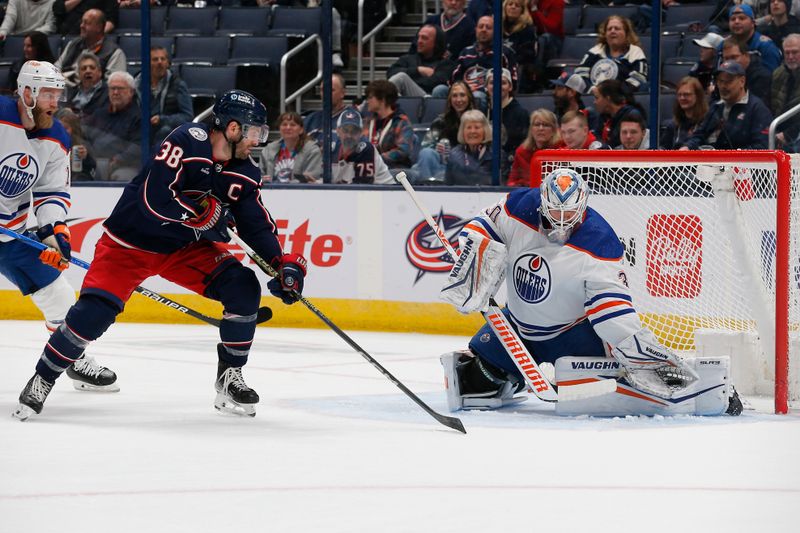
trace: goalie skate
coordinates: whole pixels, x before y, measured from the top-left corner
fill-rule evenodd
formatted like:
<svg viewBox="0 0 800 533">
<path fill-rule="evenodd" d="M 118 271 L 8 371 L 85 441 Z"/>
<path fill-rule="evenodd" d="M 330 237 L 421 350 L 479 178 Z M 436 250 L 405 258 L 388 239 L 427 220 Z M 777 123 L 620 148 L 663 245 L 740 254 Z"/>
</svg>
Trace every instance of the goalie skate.
<svg viewBox="0 0 800 533">
<path fill-rule="evenodd" d="M 461 370 L 476 357 L 469 351 L 464 350 L 444 354 L 439 358 L 444 370 L 448 409 L 452 412 L 460 410 L 488 410 L 516 404 L 526 401 L 527 397 L 523 395 L 517 396 L 515 384 L 510 381 L 505 381 L 494 390 L 483 392 L 466 392 L 461 377 Z"/>
<path fill-rule="evenodd" d="M 12 416 L 22 421 L 26 420 L 34 414 L 40 414 L 43 408 L 43 405 L 54 384 L 46 380 L 37 374 L 35 374 L 28 382 L 19 397 L 19 404 L 12 414 Z"/>
<path fill-rule="evenodd" d="M 258 394 L 246 384 L 243 378 L 241 367 L 232 367 L 220 361 L 218 369 L 218 376 L 215 385 L 217 393 L 213 406 L 220 412 L 237 415 L 255 417 L 255 406 L 259 400 Z"/>
<path fill-rule="evenodd" d="M 72 379 L 74 389 L 82 391 L 118 392 L 120 389 L 116 383 L 117 377 L 115 373 L 109 369 L 97 363 L 93 357 L 87 357 L 85 356 L 76 362 L 66 370 L 67 376 Z"/>
</svg>

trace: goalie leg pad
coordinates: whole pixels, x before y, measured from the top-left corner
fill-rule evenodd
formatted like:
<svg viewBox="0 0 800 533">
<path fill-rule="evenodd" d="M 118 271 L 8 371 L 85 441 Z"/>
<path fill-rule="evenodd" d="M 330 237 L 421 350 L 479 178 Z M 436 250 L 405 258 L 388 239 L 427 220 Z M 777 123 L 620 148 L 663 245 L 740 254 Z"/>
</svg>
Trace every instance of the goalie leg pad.
<svg viewBox="0 0 800 533">
<path fill-rule="evenodd" d="M 443 354 L 440 359 L 444 369 L 448 408 L 452 413 L 461 409 L 468 410 L 487 410 L 515 404 L 527 400 L 526 395 L 514 396 L 520 388 L 518 380 L 501 377 L 502 371 L 484 362 L 468 350 L 464 350 Z"/>
<path fill-rule="evenodd" d="M 466 231 L 459 239 L 461 252 L 452 269 L 443 288 L 440 293 L 440 299 L 453 304 L 460 313 L 467 314 L 488 309 L 488 302 L 498 289 L 504 278 L 506 267 L 507 254 L 505 245 L 473 231 Z"/>
<path fill-rule="evenodd" d="M 57 277 L 53 282 L 31 294 L 32 301 L 40 310 L 44 316 L 47 328 L 51 333 L 57 329 L 63 322 L 70 308 L 76 301 L 75 291 L 66 280 L 63 274 Z"/>
</svg>

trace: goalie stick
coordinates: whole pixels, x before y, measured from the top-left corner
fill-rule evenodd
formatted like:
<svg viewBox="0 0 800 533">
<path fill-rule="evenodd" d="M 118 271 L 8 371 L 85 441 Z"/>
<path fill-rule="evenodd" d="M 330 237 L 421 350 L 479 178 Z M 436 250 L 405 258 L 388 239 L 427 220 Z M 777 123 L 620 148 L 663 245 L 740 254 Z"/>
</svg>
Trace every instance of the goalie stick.
<svg viewBox="0 0 800 533">
<path fill-rule="evenodd" d="M 298 292 L 293 290 L 294 296 L 350 346 L 363 357 L 427 413 L 439 422 L 446 426 L 466 434 L 463 424 L 458 418 L 443 415 L 435 411 L 424 402 L 371 356 L 315 306 Z M 279 273 L 234 232 L 229 230 L 232 241 L 239 245 L 256 264 L 270 277 L 277 278 Z"/>
<path fill-rule="evenodd" d="M 220 323 L 220 319 L 213 318 L 191 309 L 160 294 L 137 285 L 135 292 L 165 306 L 200 320 L 214 326 L 219 327 Z M 41 250 L 45 250 L 49 247 L 42 243 L 25 235 L 13 231 L 0 225 L 0 232 L 20 241 L 34 248 Z M 268 307 L 264 306 L 259 309 L 257 315 L 257 323 L 266 322 L 272 318 L 272 310 Z M 73 256 L 70 260 L 71 263 L 88 270 L 91 264 Z"/>
</svg>

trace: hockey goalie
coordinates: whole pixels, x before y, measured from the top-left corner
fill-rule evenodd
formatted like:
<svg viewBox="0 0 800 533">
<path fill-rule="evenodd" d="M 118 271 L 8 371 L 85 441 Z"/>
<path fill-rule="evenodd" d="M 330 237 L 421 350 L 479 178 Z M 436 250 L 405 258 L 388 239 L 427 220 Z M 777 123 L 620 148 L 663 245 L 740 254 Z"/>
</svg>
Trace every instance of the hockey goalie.
<svg viewBox="0 0 800 533">
<path fill-rule="evenodd" d="M 546 176 L 539 189 L 519 189 L 480 213 L 465 226 L 459 238 L 461 251 L 439 296 L 463 313 L 487 310 L 490 299 L 505 279 L 509 302 L 502 312 L 535 362 L 554 364 L 558 394 L 556 413 L 611 416 L 662 414 L 739 415 L 743 407 L 729 379 L 728 358 L 704 358 L 682 359 L 667 348 L 640 321 L 628 289 L 627 278 L 622 266 L 623 248 L 611 225 L 588 205 L 589 190 L 584 179 L 572 169 L 557 169 Z M 448 409 L 492 409 L 524 400 L 531 384 L 488 323 L 471 338 L 468 350 L 446 353 L 440 358 L 446 375 Z M 596 394 L 566 394 L 596 382 L 612 383 L 612 387 Z"/>
</svg>

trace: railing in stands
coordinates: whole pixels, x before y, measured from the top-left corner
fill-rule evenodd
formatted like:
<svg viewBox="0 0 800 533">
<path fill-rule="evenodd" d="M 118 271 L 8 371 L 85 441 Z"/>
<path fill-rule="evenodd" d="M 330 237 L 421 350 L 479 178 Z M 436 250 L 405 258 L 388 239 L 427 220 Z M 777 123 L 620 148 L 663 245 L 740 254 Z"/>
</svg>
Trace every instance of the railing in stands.
<svg viewBox="0 0 800 533">
<path fill-rule="evenodd" d="M 780 115 L 773 120 L 770 125 L 768 135 L 768 146 L 769 150 L 776 150 L 776 143 L 777 127 L 799 113 L 800 113 L 800 103 Z"/>
<path fill-rule="evenodd" d="M 281 57 L 280 84 L 280 111 L 281 115 L 285 111 L 288 104 L 294 101 L 297 113 L 301 112 L 302 95 L 311 89 L 322 80 L 323 60 L 323 46 L 321 38 L 318 34 L 314 34 L 306 39 L 297 46 L 293 48 Z M 289 60 L 314 42 L 316 42 L 318 50 L 318 69 L 316 74 L 312 80 L 308 82 L 288 97 L 286 95 L 287 67 L 288 60 Z"/>
<path fill-rule="evenodd" d="M 422 24 L 424 24 L 428 16 L 427 4 L 428 4 L 427 0 L 421 0 L 421 20 Z M 440 0 L 434 0 L 434 13 L 438 14 L 441 11 Z"/>
<path fill-rule="evenodd" d="M 364 0 L 359 0 L 358 6 L 357 45 L 357 95 L 360 97 L 362 93 L 363 45 L 368 40 L 370 44 L 370 80 L 374 77 L 375 63 L 375 38 L 378 33 L 391 22 L 394 12 L 394 0 L 387 0 L 386 5 L 386 17 L 379 23 L 366 35 L 364 35 Z"/>
</svg>

